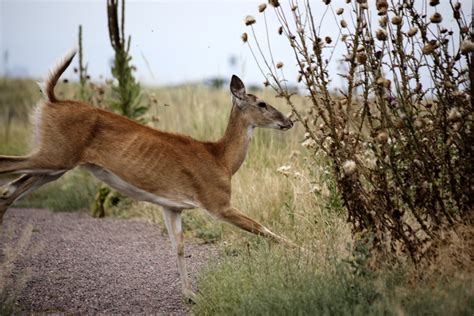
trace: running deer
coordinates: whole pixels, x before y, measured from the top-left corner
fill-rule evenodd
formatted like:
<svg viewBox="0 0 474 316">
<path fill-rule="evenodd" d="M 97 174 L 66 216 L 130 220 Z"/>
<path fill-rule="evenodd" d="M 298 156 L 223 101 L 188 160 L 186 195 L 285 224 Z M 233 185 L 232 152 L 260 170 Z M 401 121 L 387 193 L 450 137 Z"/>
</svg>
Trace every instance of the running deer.
<svg viewBox="0 0 474 316">
<path fill-rule="evenodd" d="M 184 259 L 184 244 L 180 213 L 186 209 L 203 208 L 212 215 L 249 232 L 267 237 L 275 241 L 291 245 L 293 244 L 231 206 L 231 178 L 243 163 L 254 128 L 259 127 L 287 130 L 293 126 L 292 121 L 269 104 L 252 94 L 247 94 L 243 82 L 235 75 L 231 78 L 232 109 L 225 135 L 218 142 L 203 142 L 184 135 L 169 133 L 141 125 L 124 117 L 92 106 L 83 102 L 70 100 L 59 100 L 54 93 L 54 88 L 59 78 L 71 62 L 77 50 L 72 50 L 51 71 L 42 86 L 44 98 L 37 106 L 32 116 L 34 126 L 33 149 L 29 155 L 16 157 L 0 155 L 0 174 L 21 174 L 18 178 L 4 186 L 0 192 L 0 226 L 7 208 L 16 200 L 46 183 L 56 180 L 66 172 L 78 166 L 87 170 L 99 179 L 118 191 L 138 200 L 162 205 L 165 222 L 173 249 L 176 254 L 183 292 L 186 297 L 192 296 Z"/>
</svg>

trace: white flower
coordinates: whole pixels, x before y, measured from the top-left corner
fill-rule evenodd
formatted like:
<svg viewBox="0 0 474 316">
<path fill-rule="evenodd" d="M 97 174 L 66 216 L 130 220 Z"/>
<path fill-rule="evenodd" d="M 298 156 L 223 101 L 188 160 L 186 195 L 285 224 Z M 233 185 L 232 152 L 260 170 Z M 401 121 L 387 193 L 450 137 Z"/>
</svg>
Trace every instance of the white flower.
<svg viewBox="0 0 474 316">
<path fill-rule="evenodd" d="M 346 176 L 348 176 L 352 174 L 356 171 L 356 163 L 352 160 L 346 160 L 343 164 L 343 170 Z"/>
<path fill-rule="evenodd" d="M 312 148 L 316 147 L 316 141 L 312 140 L 314 139 L 309 138 L 305 140 L 302 144 L 302 146 L 309 149 Z"/>
<path fill-rule="evenodd" d="M 277 173 L 278 172 L 284 175 L 289 175 L 290 172 L 289 172 L 291 168 L 291 166 L 287 165 L 285 165 L 280 167 L 277 169 Z"/>
</svg>

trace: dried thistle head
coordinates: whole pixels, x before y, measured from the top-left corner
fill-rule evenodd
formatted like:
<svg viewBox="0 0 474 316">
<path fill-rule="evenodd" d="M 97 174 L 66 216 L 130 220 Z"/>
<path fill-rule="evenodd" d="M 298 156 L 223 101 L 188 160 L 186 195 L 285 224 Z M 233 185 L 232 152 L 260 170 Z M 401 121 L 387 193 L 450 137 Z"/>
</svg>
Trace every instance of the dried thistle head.
<svg viewBox="0 0 474 316">
<path fill-rule="evenodd" d="M 241 36 L 242 41 L 245 43 L 248 41 L 248 35 L 245 31 Z"/>
<path fill-rule="evenodd" d="M 395 25 L 401 25 L 402 23 L 402 18 L 400 16 L 396 15 L 397 16 L 393 16 L 391 20 L 391 23 Z"/>
<path fill-rule="evenodd" d="M 325 5 L 329 5 L 331 2 L 331 0 L 323 0 L 323 1 Z"/>
<path fill-rule="evenodd" d="M 417 34 L 418 30 L 418 28 L 414 27 L 412 27 L 408 30 L 407 35 L 410 37 L 412 37 Z"/>
<path fill-rule="evenodd" d="M 258 6 L 258 10 L 260 13 L 264 12 L 267 7 L 268 6 L 264 3 L 263 3 Z"/>
<path fill-rule="evenodd" d="M 256 22 L 255 18 L 252 16 L 249 15 L 245 17 L 244 22 L 246 26 L 249 26 L 255 24 Z"/>
<path fill-rule="evenodd" d="M 459 121 L 462 117 L 462 116 L 457 107 L 452 107 L 454 108 L 451 108 L 448 114 L 448 118 L 447 116 L 448 121 L 450 121 L 454 122 Z"/>
<path fill-rule="evenodd" d="M 359 52 L 358 54 L 357 52 L 356 59 L 359 64 L 365 64 L 367 60 L 367 56 L 365 52 Z"/>
<path fill-rule="evenodd" d="M 341 20 L 340 23 L 340 24 L 342 28 L 346 28 L 347 26 L 347 22 L 345 20 Z"/>
<path fill-rule="evenodd" d="M 387 32 L 383 29 L 379 28 L 376 32 L 376 38 L 381 41 L 383 41 L 387 40 Z"/>
<path fill-rule="evenodd" d="M 463 54 L 467 54 L 471 52 L 474 52 L 474 42 L 473 42 L 469 40 L 465 40 L 461 42 L 460 49 Z"/>
<path fill-rule="evenodd" d="M 283 68 L 284 65 L 283 62 L 279 62 L 276 64 L 276 68 L 279 69 Z"/>
<path fill-rule="evenodd" d="M 430 17 L 430 21 L 433 23 L 438 24 L 436 23 L 441 23 L 443 18 L 442 19 L 442 15 L 438 12 L 436 12 Z"/>
<path fill-rule="evenodd" d="M 384 10 L 388 9 L 388 1 L 386 0 L 377 0 L 376 3 L 376 8 L 377 10 L 386 9 Z"/>
<path fill-rule="evenodd" d="M 429 3 L 430 6 L 435 6 L 439 4 L 441 2 L 438 0 L 430 0 Z"/>
<path fill-rule="evenodd" d="M 343 164 L 342 169 L 343 167 L 343 171 L 346 176 L 347 176 L 353 175 L 357 168 L 356 163 L 352 160 L 346 160 Z"/>
<path fill-rule="evenodd" d="M 376 137 L 376 141 L 381 144 L 384 144 L 388 142 L 388 136 L 387 132 L 383 131 L 379 133 L 378 133 Z"/>
<path fill-rule="evenodd" d="M 422 49 L 422 53 L 426 55 L 432 54 L 436 49 L 438 46 L 436 42 L 436 41 L 433 40 L 424 45 Z"/>
<path fill-rule="evenodd" d="M 343 8 L 339 8 L 336 10 L 336 14 L 339 15 L 343 14 L 344 10 Z"/>
<path fill-rule="evenodd" d="M 279 0 L 269 0 L 269 2 L 268 0 L 269 4 L 276 8 L 280 6 Z"/>
<path fill-rule="evenodd" d="M 332 42 L 332 38 L 328 36 L 325 37 L 325 41 L 327 44 L 331 44 Z"/>
<path fill-rule="evenodd" d="M 382 16 L 379 20 L 379 25 L 382 27 L 386 27 L 388 19 L 389 18 L 385 15 L 386 16 Z"/>
</svg>

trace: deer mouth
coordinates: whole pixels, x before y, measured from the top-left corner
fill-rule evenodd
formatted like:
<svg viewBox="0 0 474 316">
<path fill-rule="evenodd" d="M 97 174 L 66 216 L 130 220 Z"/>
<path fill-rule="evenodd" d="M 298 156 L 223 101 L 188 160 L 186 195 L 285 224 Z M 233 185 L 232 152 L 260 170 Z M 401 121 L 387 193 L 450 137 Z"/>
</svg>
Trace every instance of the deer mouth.
<svg viewBox="0 0 474 316">
<path fill-rule="evenodd" d="M 279 129 L 284 131 L 289 129 L 293 127 L 293 122 L 290 121 L 288 124 L 278 124 Z"/>
</svg>

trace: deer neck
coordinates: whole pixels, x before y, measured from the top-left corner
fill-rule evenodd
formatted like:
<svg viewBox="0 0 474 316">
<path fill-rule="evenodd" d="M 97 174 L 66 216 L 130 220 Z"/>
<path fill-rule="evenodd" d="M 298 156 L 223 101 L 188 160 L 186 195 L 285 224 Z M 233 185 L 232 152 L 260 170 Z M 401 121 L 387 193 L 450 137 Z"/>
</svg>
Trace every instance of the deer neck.
<svg viewBox="0 0 474 316">
<path fill-rule="evenodd" d="M 245 159 L 249 144 L 252 137 L 254 126 L 248 122 L 242 115 L 241 109 L 237 105 L 233 105 L 228 125 L 225 134 L 218 143 L 220 155 L 223 163 L 227 168 L 233 174 L 239 169 Z"/>
</svg>

